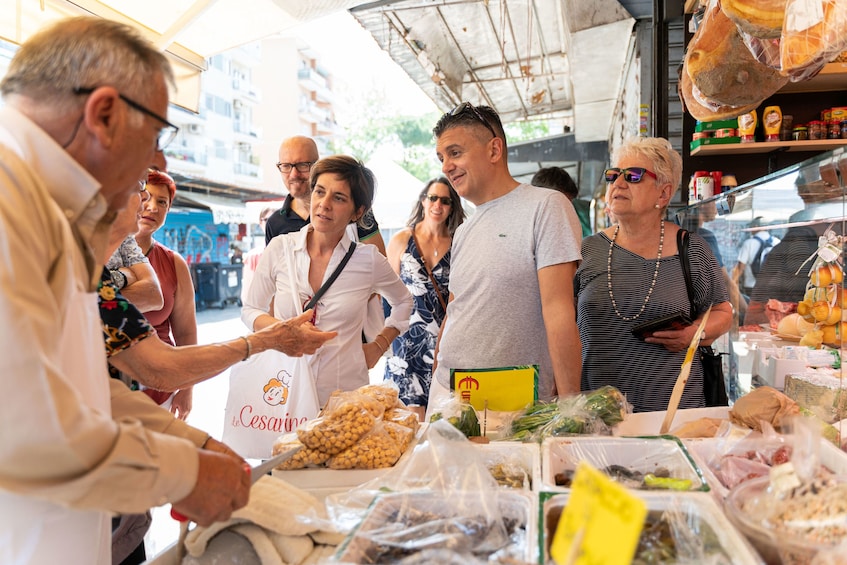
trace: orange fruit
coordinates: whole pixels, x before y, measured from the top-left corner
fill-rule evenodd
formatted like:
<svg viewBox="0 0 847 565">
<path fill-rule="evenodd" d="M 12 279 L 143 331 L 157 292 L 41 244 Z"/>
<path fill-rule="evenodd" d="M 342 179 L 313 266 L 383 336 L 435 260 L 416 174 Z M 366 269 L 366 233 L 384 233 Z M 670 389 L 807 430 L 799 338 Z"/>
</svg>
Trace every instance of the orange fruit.
<svg viewBox="0 0 847 565">
<path fill-rule="evenodd" d="M 812 304 L 812 314 L 815 321 L 822 322 L 826 320 L 830 316 L 831 310 L 830 306 L 827 302 L 823 301 L 818 301 Z"/>
<path fill-rule="evenodd" d="M 819 287 L 824 287 L 828 285 L 832 282 L 832 275 L 828 265 L 824 265 L 814 270 L 810 276 L 810 279 L 813 285 Z"/>
<path fill-rule="evenodd" d="M 847 308 L 847 292 L 845 292 L 843 287 L 839 286 L 835 288 L 836 303 L 840 305 L 843 308 Z"/>
<path fill-rule="evenodd" d="M 842 315 L 842 310 L 840 306 L 836 305 L 831 306 L 829 316 L 822 322 L 825 324 L 835 324 L 841 321 Z"/>
<path fill-rule="evenodd" d="M 822 344 L 823 340 L 823 331 L 819 330 L 813 330 L 806 333 L 801 339 L 799 343 L 801 346 L 805 346 L 813 348 L 818 348 Z"/>
<path fill-rule="evenodd" d="M 822 301 L 828 301 L 829 299 L 828 293 L 826 288 L 820 288 L 816 286 L 812 286 L 806 290 L 804 297 L 804 301 L 811 303 Z"/>
<path fill-rule="evenodd" d="M 821 328 L 823 332 L 823 343 L 832 346 L 838 347 L 845 338 L 845 331 L 847 331 L 847 322 L 839 322 L 833 325 L 828 325 Z"/>
<path fill-rule="evenodd" d="M 804 300 L 799 302 L 797 308 L 797 313 L 804 319 L 809 321 L 813 321 L 814 319 L 812 312 L 812 302 Z"/>
<path fill-rule="evenodd" d="M 844 280 L 844 275 L 840 267 L 836 264 L 829 264 L 830 273 L 831 275 L 832 283 L 839 284 Z"/>
</svg>

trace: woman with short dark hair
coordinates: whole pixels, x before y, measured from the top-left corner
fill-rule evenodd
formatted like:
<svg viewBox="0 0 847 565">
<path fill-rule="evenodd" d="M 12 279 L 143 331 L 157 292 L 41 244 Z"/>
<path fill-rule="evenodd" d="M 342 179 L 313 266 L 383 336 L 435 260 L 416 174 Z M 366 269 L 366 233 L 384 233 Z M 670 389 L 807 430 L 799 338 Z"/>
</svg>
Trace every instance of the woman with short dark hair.
<svg viewBox="0 0 847 565">
<path fill-rule="evenodd" d="M 352 390 L 369 383 L 368 369 L 373 367 L 396 336 L 407 329 L 412 308 L 412 297 L 376 246 L 352 242 L 347 232 L 348 224 L 360 222 L 371 207 L 375 188 L 374 174 L 355 158 L 341 155 L 323 159 L 313 164 L 310 181 L 312 188 L 310 211 L 311 222 L 300 230 L 273 238 L 263 252 L 244 303 L 242 319 L 249 329 L 256 331 L 299 314 L 337 267 L 353 245 L 353 253 L 337 278 L 314 306 L 313 324 L 323 331 L 338 331 L 338 337 L 326 343 L 320 351 L 308 359 L 316 386 L 319 404 L 323 405 L 334 390 Z M 370 342 L 363 344 L 361 339 L 368 299 L 374 293 L 382 295 L 393 308 L 380 333 Z"/>
</svg>

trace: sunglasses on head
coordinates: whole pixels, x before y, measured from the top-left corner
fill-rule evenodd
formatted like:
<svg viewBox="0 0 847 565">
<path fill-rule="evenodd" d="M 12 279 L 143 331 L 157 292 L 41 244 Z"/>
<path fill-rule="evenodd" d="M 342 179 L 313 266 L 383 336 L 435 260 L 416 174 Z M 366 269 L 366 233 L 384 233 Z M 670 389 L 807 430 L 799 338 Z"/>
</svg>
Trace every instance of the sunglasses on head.
<svg viewBox="0 0 847 565">
<path fill-rule="evenodd" d="M 432 195 L 425 195 L 425 199 L 432 203 L 440 200 L 441 204 L 445 206 L 451 206 L 453 202 L 451 197 L 446 197 L 430 194 Z"/>
<path fill-rule="evenodd" d="M 491 132 L 495 139 L 497 136 L 496 132 L 486 119 L 481 114 L 478 109 L 468 102 L 465 102 L 453 108 L 448 114 L 450 117 L 454 117 L 468 111 Z"/>
<path fill-rule="evenodd" d="M 624 180 L 629 183 L 638 183 L 642 181 L 645 174 L 657 180 L 657 175 L 648 169 L 641 167 L 629 167 L 624 169 L 616 168 L 609 168 L 604 171 L 605 181 L 608 183 L 614 183 L 622 173 L 623 174 Z"/>
</svg>

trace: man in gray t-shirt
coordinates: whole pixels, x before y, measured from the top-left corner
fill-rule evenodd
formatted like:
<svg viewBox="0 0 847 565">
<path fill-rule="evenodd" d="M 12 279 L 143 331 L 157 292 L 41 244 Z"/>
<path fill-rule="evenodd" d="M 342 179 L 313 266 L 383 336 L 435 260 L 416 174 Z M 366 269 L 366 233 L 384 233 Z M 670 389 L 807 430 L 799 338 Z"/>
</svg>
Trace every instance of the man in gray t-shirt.
<svg viewBox="0 0 847 565">
<path fill-rule="evenodd" d="M 581 372 L 581 348 L 573 300 L 573 278 L 580 259 L 581 234 L 579 221 L 569 200 L 558 192 L 519 183 L 508 172 L 506 140 L 499 117 L 491 108 L 464 103 L 441 117 L 433 131 L 437 139 L 437 154 L 445 174 L 460 195 L 477 206 L 475 212 L 456 232 L 452 245 L 450 288 L 451 298 L 441 330 L 428 410 L 432 413 L 449 393 L 450 369 L 478 369 L 538 364 L 540 368 L 538 396 L 541 400 L 578 392 Z"/>
</svg>

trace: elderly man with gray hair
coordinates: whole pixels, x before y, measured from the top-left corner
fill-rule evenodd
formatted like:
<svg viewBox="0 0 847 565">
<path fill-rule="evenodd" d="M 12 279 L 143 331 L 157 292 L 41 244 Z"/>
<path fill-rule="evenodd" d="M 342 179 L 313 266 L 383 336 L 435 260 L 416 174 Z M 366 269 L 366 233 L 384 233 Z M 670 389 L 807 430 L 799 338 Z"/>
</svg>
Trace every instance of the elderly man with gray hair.
<svg viewBox="0 0 847 565">
<path fill-rule="evenodd" d="M 203 525 L 225 519 L 248 501 L 249 477 L 241 458 L 203 433 L 173 419 L 165 430 L 145 426 L 143 412 L 157 408 L 129 392 L 121 382 L 108 377 L 95 293 L 112 220 L 125 206 L 149 167 L 166 168 L 162 151 L 177 131 L 167 120 L 168 86 L 174 79 L 166 58 L 131 28 L 105 19 L 83 17 L 60 21 L 30 38 L 17 52 L 0 87 L 6 106 L 0 110 L 0 228 L 4 234 L 0 252 L 0 375 L 4 391 L 0 399 L 0 563 L 109 563 L 110 513 L 136 513 L 170 501 L 178 511 Z"/>
</svg>

